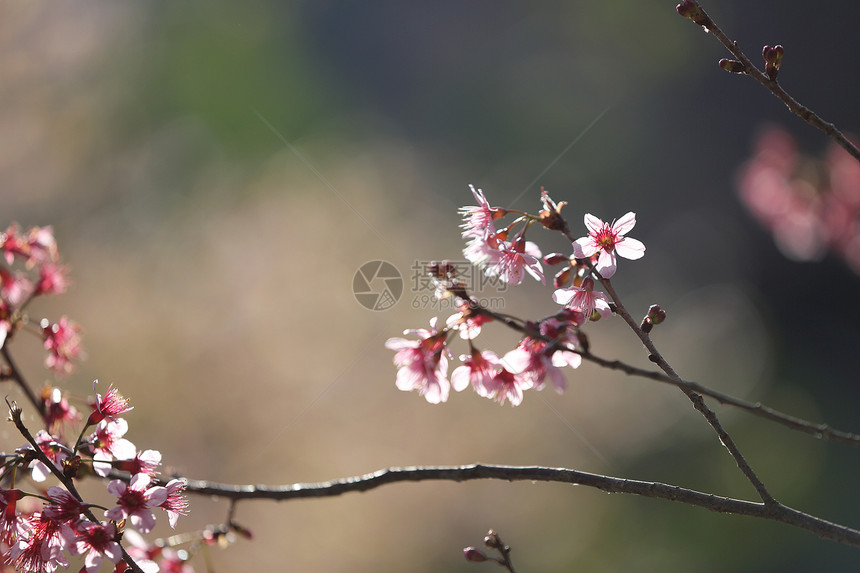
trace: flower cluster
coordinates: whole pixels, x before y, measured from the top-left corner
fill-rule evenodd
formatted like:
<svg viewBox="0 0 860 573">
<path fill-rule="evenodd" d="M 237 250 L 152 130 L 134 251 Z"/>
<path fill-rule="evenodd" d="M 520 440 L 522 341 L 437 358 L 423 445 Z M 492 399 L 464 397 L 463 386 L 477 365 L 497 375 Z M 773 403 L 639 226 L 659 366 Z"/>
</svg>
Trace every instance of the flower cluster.
<svg viewBox="0 0 860 573">
<path fill-rule="evenodd" d="M 464 256 L 487 274 L 512 285 L 521 284 L 526 273 L 545 283 L 542 263 L 551 266 L 566 264 L 555 276 L 553 300 L 563 307 L 557 314 L 537 321 L 522 321 L 482 308 L 456 276 L 456 266 L 445 262 L 428 265 L 428 273 L 436 285 L 436 296 L 440 298 L 454 297 L 458 312 L 447 318 L 444 328 L 437 328 L 437 318 L 432 318 L 429 329 L 406 330 L 405 334 L 415 338 L 390 337 L 385 346 L 395 352 L 394 363 L 397 368 L 396 387 L 404 391 L 416 390 L 430 403 L 446 402 L 452 388 L 458 392 L 470 387 L 480 396 L 516 406 L 522 402 L 524 390 L 541 390 L 548 381 L 557 392 L 562 393 L 567 385 L 563 367 L 577 368 L 589 343 L 581 327 L 587 322 L 612 314 L 611 300 L 603 293 L 595 290 L 595 279 L 608 280 L 617 270 L 617 256 L 632 259 L 642 258 L 645 248 L 641 241 L 625 236 L 635 225 L 635 213 L 628 213 L 616 222 L 606 223 L 589 213 L 584 219 L 588 235 L 573 240 L 560 211 L 565 203 L 555 203 L 544 190 L 541 197 L 544 209 L 537 215 L 490 206 L 482 190 L 470 187 L 478 206 L 461 207 L 462 235 L 467 241 Z M 492 351 L 479 349 L 474 343 L 485 323 L 501 320 L 524 335 L 516 347 L 500 357 Z M 525 239 L 526 232 L 536 222 L 538 227 L 562 232 L 571 243 L 571 255 L 555 253 L 542 258 L 538 246 Z M 448 362 L 454 355 L 448 344 L 456 338 L 465 339 L 470 351 L 459 356 L 460 363 L 448 378 Z M 517 215 L 516 219 L 500 230 L 496 222 L 510 214 Z"/>
<path fill-rule="evenodd" d="M 26 325 L 24 310 L 35 297 L 62 293 L 68 288 L 68 268 L 59 264 L 59 254 L 51 227 L 34 227 L 25 232 L 19 231 L 17 224 L 13 223 L 0 236 L 0 252 L 4 264 L 0 264 L 0 349 L 4 346 L 22 326 Z M 55 323 L 43 318 L 36 334 L 40 336 L 48 353 L 45 360 L 46 366 L 58 373 L 70 373 L 73 368 L 73 361 L 81 357 L 82 353 L 78 325 L 63 317 Z"/>
<path fill-rule="evenodd" d="M 175 527 L 178 517 L 188 513 L 188 504 L 184 496 L 185 482 L 176 478 L 160 486 L 153 483 L 161 457 L 156 450 L 139 452 L 133 444 L 122 437 L 129 425 L 120 416 L 133 409 L 112 385 L 104 395 L 97 394 L 90 413 L 75 443 L 69 443 L 61 436 L 42 429 L 33 438 L 38 451 L 29 443 L 17 449 L 13 455 L 4 455 L 2 475 L 14 475 L 29 468 L 33 482 L 40 483 L 54 475 L 61 483 L 48 488 L 44 494 L 26 492 L 20 489 L 0 489 L 0 544 L 7 562 L 18 570 L 51 572 L 69 565 L 68 555 L 85 555 L 84 571 L 97 572 L 105 559 L 117 565 L 123 557 L 119 541 L 126 523 L 144 535 L 152 530 L 156 522 L 155 508 L 166 512 L 170 526 Z M 93 509 L 100 506 L 82 501 L 71 480 L 87 474 L 90 470 L 105 477 L 111 469 L 128 470 L 131 478 L 111 480 L 107 485 L 107 492 L 115 499 L 114 506 L 103 511 L 104 520 L 100 520 Z M 58 389 L 50 391 L 55 421 L 75 419 Z M 42 507 L 19 508 L 19 501 L 25 498 L 43 499 Z M 146 572 L 158 572 L 159 566 L 153 561 L 135 562 Z M 12 421 L 21 425 L 21 409 L 13 403 L 10 410 Z M 86 430 L 91 427 L 95 430 L 85 439 Z"/>
<path fill-rule="evenodd" d="M 843 149 L 833 143 L 822 162 L 799 154 L 794 141 L 788 133 L 779 128 L 772 127 L 765 131 L 758 140 L 753 158 L 743 167 L 739 175 L 739 193 L 748 210 L 771 232 L 780 251 L 787 257 L 802 261 L 819 260 L 829 251 L 841 256 L 856 273 L 860 274 L 860 164 Z"/>
</svg>

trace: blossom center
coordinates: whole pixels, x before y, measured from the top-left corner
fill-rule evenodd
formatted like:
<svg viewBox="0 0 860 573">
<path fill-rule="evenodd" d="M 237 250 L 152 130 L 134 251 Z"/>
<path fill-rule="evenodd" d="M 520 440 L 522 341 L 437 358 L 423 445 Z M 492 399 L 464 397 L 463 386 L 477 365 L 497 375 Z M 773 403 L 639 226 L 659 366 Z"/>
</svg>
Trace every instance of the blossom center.
<svg viewBox="0 0 860 573">
<path fill-rule="evenodd" d="M 610 226 L 608 224 L 604 224 L 604 226 L 596 233 L 593 236 L 594 241 L 604 250 L 608 252 L 613 250 L 618 238 Z"/>
</svg>

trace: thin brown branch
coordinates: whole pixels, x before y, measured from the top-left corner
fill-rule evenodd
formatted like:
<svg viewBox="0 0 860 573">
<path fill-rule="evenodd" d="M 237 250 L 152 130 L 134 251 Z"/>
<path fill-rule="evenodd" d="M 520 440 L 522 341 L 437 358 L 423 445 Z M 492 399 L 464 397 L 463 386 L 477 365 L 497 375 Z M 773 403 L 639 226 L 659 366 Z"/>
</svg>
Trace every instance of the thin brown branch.
<svg viewBox="0 0 860 573">
<path fill-rule="evenodd" d="M 740 48 L 737 42 L 730 39 L 697 2 L 689 2 L 698 8 L 701 14 L 693 21 L 712 34 L 742 65 L 741 73 L 755 79 L 781 101 L 785 104 L 789 111 L 826 134 L 856 159 L 860 162 L 860 150 L 832 123 L 825 121 L 817 114 L 793 98 L 778 82 L 775 73 L 772 78 L 756 67 Z"/>
<path fill-rule="evenodd" d="M 754 471 L 740 451 L 734 441 L 724 428 L 714 412 L 705 404 L 701 394 L 679 384 L 679 387 L 693 404 L 694 408 L 702 414 L 715 432 L 734 460 L 741 471 L 766 505 L 779 505 L 769 492 L 764 484 Z M 607 293 L 616 305 L 616 311 L 640 339 L 649 353 L 649 359 L 665 372 L 669 378 L 676 382 L 682 380 L 667 361 L 663 357 L 651 340 L 649 335 L 643 331 L 624 306 L 614 289 L 609 279 L 605 279 L 594 271 Z"/>
<path fill-rule="evenodd" d="M 752 414 L 772 421 L 797 431 L 803 432 L 818 438 L 860 447 L 860 435 L 833 428 L 826 424 L 811 422 L 779 411 L 759 402 L 749 402 L 709 388 L 701 384 L 683 379 L 675 380 L 664 374 L 656 371 L 639 368 L 617 360 L 608 360 L 595 355 L 589 352 L 580 351 L 581 356 L 586 360 L 607 368 L 621 371 L 630 375 L 646 378 L 688 389 L 714 399 L 720 403 L 742 409 Z"/>
<path fill-rule="evenodd" d="M 200 480 L 188 480 L 186 491 L 233 500 L 270 500 L 279 501 L 336 496 L 351 492 L 364 492 L 392 483 L 437 480 L 460 482 L 481 479 L 493 479 L 509 481 L 535 481 L 565 483 L 590 487 L 609 493 L 623 493 L 668 500 L 704 508 L 714 512 L 755 517 L 779 522 L 812 532 L 822 538 L 853 546 L 860 547 L 860 531 L 807 514 L 778 503 L 764 504 L 705 493 L 669 484 L 626 479 L 563 468 L 554 468 L 535 466 L 508 466 L 473 464 L 460 466 L 414 467 L 388 468 L 362 475 L 314 483 L 297 483 L 279 486 L 223 484 Z"/>
<path fill-rule="evenodd" d="M 696 382 L 680 379 L 674 379 L 663 373 L 633 366 L 618 360 L 609 360 L 598 356 L 588 351 L 565 346 L 565 349 L 579 354 L 586 360 L 607 368 L 621 371 L 633 376 L 642 377 L 688 389 L 714 399 L 725 405 L 733 406 L 787 427 L 813 436 L 818 438 L 860 447 L 860 435 L 833 428 L 826 424 L 813 422 L 781 412 L 759 402 L 749 402 L 712 389 Z M 522 334 L 549 342 L 555 342 L 511 317 L 482 308 L 482 312 Z"/>
<path fill-rule="evenodd" d="M 21 372 L 16 365 L 9 352 L 8 343 L 0 349 L 0 353 L 7 364 L 9 368 L 10 377 L 24 393 L 39 414 L 44 420 L 45 411 L 43 402 L 37 397 L 24 378 Z"/>
</svg>

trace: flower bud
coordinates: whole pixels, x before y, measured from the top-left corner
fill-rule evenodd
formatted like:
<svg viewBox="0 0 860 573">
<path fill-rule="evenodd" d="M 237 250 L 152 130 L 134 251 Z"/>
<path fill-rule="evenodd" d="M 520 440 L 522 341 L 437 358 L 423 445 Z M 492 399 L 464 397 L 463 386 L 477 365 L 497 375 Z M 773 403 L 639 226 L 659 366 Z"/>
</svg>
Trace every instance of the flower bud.
<svg viewBox="0 0 860 573">
<path fill-rule="evenodd" d="M 494 549 L 498 549 L 504 546 L 503 545 L 499 537 L 493 529 L 489 529 L 487 536 L 483 539 L 486 546 Z"/>
<path fill-rule="evenodd" d="M 568 266 L 564 268 L 560 271 L 554 276 L 553 283 L 555 288 L 563 288 L 569 284 L 571 276 L 572 268 Z"/>
<path fill-rule="evenodd" d="M 695 0 L 684 0 L 676 6 L 677 13 L 682 16 L 691 20 L 695 23 L 700 25 L 706 27 L 710 24 L 710 20 Z"/>
<path fill-rule="evenodd" d="M 568 256 L 561 253 L 553 253 L 543 256 L 543 262 L 548 266 L 554 266 L 570 260 Z"/>
<path fill-rule="evenodd" d="M 773 47 L 765 45 L 762 51 L 762 55 L 765 61 L 765 71 L 768 77 L 775 80 L 779 71 L 784 53 L 784 48 L 780 44 Z"/>
<path fill-rule="evenodd" d="M 728 72 L 733 73 L 744 73 L 746 69 L 745 65 L 740 61 L 723 58 L 719 60 L 719 67 Z"/>
<path fill-rule="evenodd" d="M 473 547 L 468 547 L 463 550 L 465 559 L 470 562 L 482 562 L 487 561 L 488 558 L 479 550 Z"/>
</svg>

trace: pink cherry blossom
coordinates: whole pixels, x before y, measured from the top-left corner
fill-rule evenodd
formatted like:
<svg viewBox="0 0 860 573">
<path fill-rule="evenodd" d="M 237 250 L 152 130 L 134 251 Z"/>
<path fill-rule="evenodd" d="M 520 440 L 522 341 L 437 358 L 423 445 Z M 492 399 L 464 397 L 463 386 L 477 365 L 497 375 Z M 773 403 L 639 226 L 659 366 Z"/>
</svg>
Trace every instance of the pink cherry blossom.
<svg viewBox="0 0 860 573">
<path fill-rule="evenodd" d="M 593 290 L 594 286 L 594 281 L 590 277 L 585 279 L 580 287 L 574 286 L 564 289 L 559 289 L 554 292 L 553 299 L 556 303 L 561 304 L 568 308 L 582 312 L 584 316 L 590 318 L 596 310 L 604 318 L 611 316 L 611 310 L 609 305 L 607 296 L 603 293 Z"/>
<path fill-rule="evenodd" d="M 44 348 L 49 351 L 45 361 L 46 366 L 59 373 L 68 373 L 72 371 L 74 366 L 72 361 L 78 359 L 82 353 L 80 334 L 81 327 L 64 316 L 56 323 L 50 323 L 47 319 L 43 319 L 40 324 L 44 341 Z"/>
<path fill-rule="evenodd" d="M 82 503 L 64 488 L 57 486 L 53 486 L 48 489 L 47 494 L 52 503 L 45 506 L 43 510 L 43 514 L 52 520 L 59 523 L 64 523 L 76 521 L 87 508 L 87 504 Z"/>
<path fill-rule="evenodd" d="M 491 207 L 485 197 L 483 191 L 470 185 L 470 188 L 479 206 L 465 206 L 460 208 L 459 211 L 464 218 L 462 235 L 464 238 L 475 237 L 485 237 L 491 234 L 495 234 L 495 229 L 493 221 L 504 214 L 504 210 L 497 207 Z"/>
<path fill-rule="evenodd" d="M 48 294 L 60 294 L 66 291 L 69 284 L 68 271 L 67 267 L 52 263 L 46 263 L 39 268 L 39 279 L 36 284 L 35 295 Z"/>
<path fill-rule="evenodd" d="M 136 454 L 136 447 L 131 441 L 121 437 L 128 431 L 128 425 L 125 419 L 120 418 L 115 421 L 104 419 L 96 426 L 96 430 L 89 438 L 93 448 L 93 469 L 99 475 L 104 477 L 108 474 L 112 466 L 111 462 L 115 459 L 126 460 L 134 458 Z"/>
<path fill-rule="evenodd" d="M 490 398 L 503 405 L 507 399 L 512 406 L 517 406 L 522 403 L 524 391 L 533 387 L 531 381 L 525 378 L 516 375 L 507 369 L 502 368 L 490 379 L 484 383 L 486 393 L 484 396 Z"/>
<path fill-rule="evenodd" d="M 452 315 L 447 319 L 446 324 L 449 329 L 458 330 L 460 338 L 467 340 L 473 340 L 480 334 L 483 324 L 492 321 L 492 318 L 482 314 L 473 313 L 466 304 L 466 309 Z"/>
<path fill-rule="evenodd" d="M 537 280 L 545 284 L 545 279 L 540 261 L 541 253 L 537 245 L 529 241 L 525 241 L 520 234 L 513 242 L 501 241 L 498 246 L 498 254 L 490 259 L 484 272 L 489 276 L 498 276 L 501 281 L 516 286 L 522 282 L 526 271 Z"/>
<path fill-rule="evenodd" d="M 40 449 L 46 456 L 57 468 L 61 468 L 62 462 L 68 457 L 65 451 L 55 446 L 59 440 L 44 430 L 40 430 L 34 437 L 34 438 Z M 45 481 L 51 474 L 51 469 L 39 460 L 34 460 L 29 467 L 32 469 L 32 479 L 37 482 Z M 24 449 L 32 450 L 32 446 L 28 445 Z"/>
<path fill-rule="evenodd" d="M 95 573 L 100 570 L 103 555 L 116 565 L 122 557 L 122 551 L 116 540 L 116 527 L 111 523 L 98 524 L 87 521 L 77 524 L 76 553 L 81 554 L 87 552 L 85 560 L 85 569 L 87 573 Z"/>
<path fill-rule="evenodd" d="M 107 392 L 103 398 L 101 394 L 96 393 L 97 398 L 94 410 L 91 414 L 88 420 L 88 425 L 96 424 L 107 418 L 112 420 L 116 420 L 118 416 L 133 409 L 128 403 L 128 399 L 124 398 L 111 384 Z M 95 393 L 98 380 L 94 380 L 93 387 Z"/>
<path fill-rule="evenodd" d="M 166 500 L 157 506 L 160 507 L 167 512 L 170 526 L 174 529 L 180 515 L 188 515 L 188 501 L 183 494 L 187 485 L 185 479 L 174 479 L 167 483 L 165 487 L 167 494 Z"/>
<path fill-rule="evenodd" d="M 502 363 L 518 377 L 530 382 L 533 387 L 539 390 L 543 388 L 547 377 L 559 395 L 566 389 L 566 378 L 561 368 L 566 367 L 577 368 L 581 362 L 581 356 L 574 352 L 562 349 L 552 350 L 545 341 L 525 337 L 517 348 L 507 353 L 502 359 Z M 541 333 L 559 344 L 571 344 L 567 331 L 568 323 L 550 318 L 541 325 Z"/>
<path fill-rule="evenodd" d="M 471 385 L 480 396 L 489 397 L 493 395 L 493 391 L 488 388 L 488 384 L 496 374 L 500 367 L 498 356 L 491 351 L 481 351 L 473 348 L 470 355 L 462 355 L 460 358 L 463 364 L 455 369 L 451 375 L 451 382 L 454 389 L 459 392 Z"/>
<path fill-rule="evenodd" d="M 149 533 L 155 525 L 157 519 L 149 508 L 160 506 L 168 499 L 168 490 L 161 486 L 148 487 L 151 481 L 150 476 L 141 473 L 133 476 L 128 484 L 120 480 L 114 480 L 110 482 L 107 488 L 109 492 L 117 497 L 117 506 L 105 512 L 105 517 L 114 521 L 119 521 L 123 519 L 129 519 L 132 525 L 143 534 Z"/>
<path fill-rule="evenodd" d="M 611 225 L 590 214 L 585 214 L 584 221 L 589 231 L 588 235 L 573 242 L 574 256 L 579 259 L 586 259 L 599 254 L 595 269 L 604 278 L 609 278 L 615 274 L 617 264 L 616 254 L 631 260 L 639 259 L 644 255 L 645 247 L 640 241 L 625 236 L 635 225 L 635 213 L 629 212 L 620 219 L 615 221 Z"/>
<path fill-rule="evenodd" d="M 408 330 L 403 333 L 418 335 L 418 340 L 411 340 L 397 337 L 388 339 L 385 344 L 386 347 L 396 352 L 393 361 L 398 368 L 396 383 L 397 388 L 403 391 L 417 390 L 429 403 L 436 404 L 447 401 L 450 389 L 450 384 L 447 378 L 447 358 L 445 354 L 445 343 L 448 333 L 436 331 L 436 318 L 430 321 L 431 329 Z"/>
<path fill-rule="evenodd" d="M 11 307 L 15 307 L 22 303 L 32 291 L 33 287 L 29 279 L 23 274 L 19 272 L 14 273 L 0 267 L 0 298 Z"/>
<path fill-rule="evenodd" d="M 68 524 L 56 522 L 44 515 L 36 514 L 26 534 L 19 537 L 18 541 L 12 546 L 7 559 L 17 570 L 26 571 L 43 571 L 51 573 L 59 567 L 69 568 L 69 561 L 63 551 L 70 548 L 75 540 L 75 534 Z"/>
</svg>

